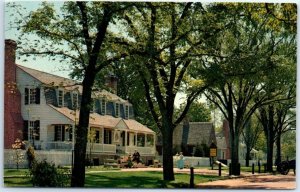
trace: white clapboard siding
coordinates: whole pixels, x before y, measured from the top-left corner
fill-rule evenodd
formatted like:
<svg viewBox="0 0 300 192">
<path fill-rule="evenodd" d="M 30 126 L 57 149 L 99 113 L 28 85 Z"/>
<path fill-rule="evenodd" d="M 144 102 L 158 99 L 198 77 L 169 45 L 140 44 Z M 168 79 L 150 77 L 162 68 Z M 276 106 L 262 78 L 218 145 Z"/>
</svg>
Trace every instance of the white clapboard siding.
<svg viewBox="0 0 300 192">
<path fill-rule="evenodd" d="M 72 125 L 75 123 L 48 105 L 45 98 L 44 89 L 41 85 L 41 83 L 33 77 L 17 67 L 17 76 L 18 88 L 21 94 L 21 110 L 23 119 L 31 121 L 40 120 L 40 141 L 35 141 L 36 145 L 41 144 L 43 149 L 43 143 L 50 142 L 54 141 L 54 129 L 52 124 L 68 124 Z M 40 104 L 31 104 L 25 105 L 25 87 L 31 87 L 33 88 L 40 87 L 41 92 L 40 95 Z"/>
</svg>

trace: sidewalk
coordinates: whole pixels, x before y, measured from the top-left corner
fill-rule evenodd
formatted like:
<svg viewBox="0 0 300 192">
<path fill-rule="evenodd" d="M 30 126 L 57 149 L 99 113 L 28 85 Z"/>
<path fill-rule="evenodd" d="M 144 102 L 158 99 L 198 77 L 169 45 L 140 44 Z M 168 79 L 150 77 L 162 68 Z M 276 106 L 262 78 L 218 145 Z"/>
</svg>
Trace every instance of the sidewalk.
<svg viewBox="0 0 300 192">
<path fill-rule="evenodd" d="M 260 174 L 256 173 L 253 175 L 249 172 L 244 172 L 239 176 L 233 176 L 229 177 L 228 174 L 228 170 L 222 170 L 222 176 L 227 176 L 227 179 L 223 179 L 206 183 L 196 184 L 195 188 L 208 189 L 277 189 L 275 190 L 282 189 L 296 189 L 296 176 L 291 172 L 287 175 L 273 175 L 266 173 L 262 173 Z M 218 175 L 218 170 L 202 169 L 194 169 L 194 174 L 211 175 Z M 133 168 L 129 169 L 121 169 L 121 171 L 159 171 L 163 172 L 162 168 Z M 191 169 L 182 169 L 174 168 L 174 173 L 185 173 L 189 174 Z"/>
<path fill-rule="evenodd" d="M 196 188 L 207 189 L 277 189 L 275 190 L 282 189 L 295 189 L 296 187 L 296 176 L 292 173 L 291 175 L 291 173 L 287 175 L 272 175 L 268 174 L 262 175 L 258 175 L 258 174 L 245 177 L 231 178 L 232 179 L 221 180 L 205 183 L 198 184 L 197 183 Z"/>
</svg>

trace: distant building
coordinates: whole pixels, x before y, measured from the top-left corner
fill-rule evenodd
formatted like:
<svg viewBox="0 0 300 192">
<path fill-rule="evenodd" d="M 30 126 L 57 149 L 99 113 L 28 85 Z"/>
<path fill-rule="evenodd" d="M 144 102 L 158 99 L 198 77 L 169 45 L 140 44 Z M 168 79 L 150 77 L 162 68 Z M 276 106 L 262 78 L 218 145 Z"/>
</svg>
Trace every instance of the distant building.
<svg viewBox="0 0 300 192">
<path fill-rule="evenodd" d="M 231 159 L 231 153 L 230 155 L 231 150 L 229 149 L 231 149 L 230 145 L 229 124 L 227 120 L 224 120 L 223 123 L 223 127 L 222 131 L 216 134 L 217 145 L 218 149 L 218 159 L 224 159 L 226 160 Z M 241 136 L 240 135 L 239 152 L 239 160 L 242 165 L 246 164 L 245 163 L 246 155 L 246 146 Z M 250 153 L 250 157 L 253 162 L 258 160 L 259 159 L 259 151 L 253 148 Z M 263 156 L 263 152 L 260 152 L 262 155 Z"/>
<path fill-rule="evenodd" d="M 183 155 L 193 156 L 195 154 L 197 146 L 200 147 L 198 146 L 204 145 L 209 148 L 212 142 L 217 143 L 216 139 L 215 132 L 213 125 L 213 123 L 209 122 L 190 122 L 186 119 L 181 123 L 174 129 L 173 136 L 173 145 L 174 153 L 182 151 L 186 154 Z"/>
<path fill-rule="evenodd" d="M 217 146 L 217 158 L 220 159 L 230 159 L 230 148 L 229 131 L 229 124 L 227 120 L 224 120 L 223 123 L 222 131 L 216 134 Z"/>
</svg>

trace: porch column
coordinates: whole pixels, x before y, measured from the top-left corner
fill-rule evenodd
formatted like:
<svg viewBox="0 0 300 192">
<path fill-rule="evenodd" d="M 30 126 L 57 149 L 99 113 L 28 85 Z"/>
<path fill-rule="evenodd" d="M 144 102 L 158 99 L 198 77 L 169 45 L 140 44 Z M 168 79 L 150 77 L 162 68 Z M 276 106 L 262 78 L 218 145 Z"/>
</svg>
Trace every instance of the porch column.
<svg viewBox="0 0 300 192">
<path fill-rule="evenodd" d="M 101 142 L 102 146 L 101 144 L 102 148 L 102 153 L 104 150 L 104 127 L 102 127 L 101 130 L 102 134 L 101 135 Z"/>
<path fill-rule="evenodd" d="M 125 148 L 126 149 L 128 138 L 127 139 L 128 134 L 126 129 L 125 132 L 125 146 L 124 144 Z"/>
<path fill-rule="evenodd" d="M 147 145 L 147 134 L 145 132 L 144 139 L 144 147 L 148 146 Z"/>
<path fill-rule="evenodd" d="M 101 144 L 104 144 L 104 128 L 102 126 L 101 130 L 102 134 L 101 132 Z"/>
<path fill-rule="evenodd" d="M 124 133 L 125 137 L 125 141 L 124 148 L 124 152 L 127 153 L 127 148 L 128 150 L 127 143 L 127 139 L 128 141 L 127 135 L 128 137 L 127 130 L 125 130 L 125 135 Z"/>
<path fill-rule="evenodd" d="M 135 146 L 137 146 L 137 132 L 135 132 Z"/>
<path fill-rule="evenodd" d="M 157 135 L 153 134 L 153 144 L 154 152 L 156 152 L 156 136 Z"/>
</svg>

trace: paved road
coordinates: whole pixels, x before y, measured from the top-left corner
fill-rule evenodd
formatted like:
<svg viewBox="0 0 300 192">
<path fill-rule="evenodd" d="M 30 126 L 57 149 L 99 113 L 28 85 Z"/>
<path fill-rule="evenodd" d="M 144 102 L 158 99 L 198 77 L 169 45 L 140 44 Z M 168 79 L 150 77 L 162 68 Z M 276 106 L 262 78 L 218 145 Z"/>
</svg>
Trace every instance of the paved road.
<svg viewBox="0 0 300 192">
<path fill-rule="evenodd" d="M 214 189 L 295 189 L 296 187 L 296 176 L 293 174 L 285 175 L 281 175 L 277 174 L 279 175 L 251 175 L 238 178 L 233 178 L 229 179 L 221 180 L 205 183 L 197 184 L 196 186 L 197 188 Z"/>
<path fill-rule="evenodd" d="M 196 184 L 196 188 L 209 189 L 296 189 L 296 176 L 291 171 L 288 175 L 284 175 L 276 174 L 278 175 L 262 174 L 256 174 L 252 175 L 251 173 L 242 173 L 240 177 L 233 177 L 222 180 L 198 184 Z M 194 169 L 195 174 L 215 175 L 219 174 L 217 170 L 199 169 Z M 132 169 L 123 169 L 120 171 L 162 171 L 162 168 L 134 168 Z M 174 168 L 174 173 L 189 173 L 191 169 L 180 169 Z M 222 174 L 223 176 L 227 176 L 228 172 L 223 171 Z"/>
</svg>

